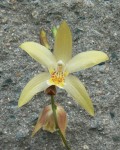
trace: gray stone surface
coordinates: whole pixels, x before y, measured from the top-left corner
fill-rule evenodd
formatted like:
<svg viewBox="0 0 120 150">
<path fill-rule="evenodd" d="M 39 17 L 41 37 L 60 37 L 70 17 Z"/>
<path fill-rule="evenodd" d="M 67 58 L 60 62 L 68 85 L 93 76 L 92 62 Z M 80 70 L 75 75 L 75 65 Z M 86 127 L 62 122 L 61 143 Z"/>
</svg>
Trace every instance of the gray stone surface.
<svg viewBox="0 0 120 150">
<path fill-rule="evenodd" d="M 58 89 L 58 93 L 55 100 L 60 103 L 65 109 L 68 115 L 67 139 L 71 146 L 72 150 L 120 150 L 120 1 L 118 0 L 54 0 L 0 0 L 0 144 L 1 150 L 62 150 L 64 149 L 60 139 L 57 133 L 52 134 L 42 130 L 33 138 L 31 138 L 31 134 L 33 127 L 40 112 L 44 106 L 50 103 L 50 99 L 43 92 L 34 97 L 33 100 L 21 108 L 18 108 L 17 105 L 21 90 L 32 77 L 39 72 L 44 71 L 42 67 L 23 51 L 19 47 L 20 44 L 25 41 L 32 41 L 39 42 L 39 31 L 41 28 L 45 28 L 49 38 L 50 44 L 52 48 L 54 42 L 51 35 L 51 27 L 54 25 L 58 25 L 62 20 L 66 20 L 71 28 L 73 37 L 73 55 L 77 54 L 77 53 L 93 49 L 96 50 L 100 50 L 105 52 L 110 56 L 110 61 L 86 70 L 74 74 L 85 84 L 85 85 L 89 92 L 94 104 L 96 114 L 95 117 L 91 117 L 69 97 L 65 91 Z"/>
</svg>

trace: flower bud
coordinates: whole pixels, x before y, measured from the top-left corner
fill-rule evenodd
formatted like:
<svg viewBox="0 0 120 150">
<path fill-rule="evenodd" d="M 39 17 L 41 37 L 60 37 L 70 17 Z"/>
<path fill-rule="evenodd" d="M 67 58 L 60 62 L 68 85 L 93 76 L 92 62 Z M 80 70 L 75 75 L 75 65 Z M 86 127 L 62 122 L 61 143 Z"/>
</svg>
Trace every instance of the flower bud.
<svg viewBox="0 0 120 150">
<path fill-rule="evenodd" d="M 50 44 L 49 46 L 48 40 L 46 34 L 46 32 L 42 29 L 40 32 L 40 43 L 48 49 L 50 49 Z"/>
<path fill-rule="evenodd" d="M 53 86 L 49 86 L 45 91 L 46 94 L 51 95 L 56 95 L 56 89 L 55 85 L 51 85 Z"/>
</svg>

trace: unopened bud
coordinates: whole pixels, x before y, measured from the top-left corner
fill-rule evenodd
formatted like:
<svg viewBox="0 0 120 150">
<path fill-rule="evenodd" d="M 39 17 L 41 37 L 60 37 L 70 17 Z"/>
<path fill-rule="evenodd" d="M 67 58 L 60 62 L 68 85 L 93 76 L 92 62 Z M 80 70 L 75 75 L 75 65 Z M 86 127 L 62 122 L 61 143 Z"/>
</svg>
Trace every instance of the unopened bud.
<svg viewBox="0 0 120 150">
<path fill-rule="evenodd" d="M 56 89 L 55 85 L 51 85 L 53 86 L 48 87 L 45 91 L 46 94 L 51 95 L 56 95 Z"/>
<path fill-rule="evenodd" d="M 47 38 L 46 33 L 43 29 L 40 31 L 40 41 L 41 45 L 45 46 L 47 49 L 51 49 L 50 48 Z"/>
</svg>

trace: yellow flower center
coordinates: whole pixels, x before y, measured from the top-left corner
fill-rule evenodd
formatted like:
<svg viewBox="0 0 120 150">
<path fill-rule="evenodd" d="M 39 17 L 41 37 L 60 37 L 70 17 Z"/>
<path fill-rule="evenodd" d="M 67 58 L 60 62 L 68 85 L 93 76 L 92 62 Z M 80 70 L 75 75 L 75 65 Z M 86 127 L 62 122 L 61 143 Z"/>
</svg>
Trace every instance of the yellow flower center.
<svg viewBox="0 0 120 150">
<path fill-rule="evenodd" d="M 51 77 L 50 78 L 48 81 L 48 84 L 53 85 L 55 85 L 61 88 L 63 88 L 63 87 L 65 83 L 65 77 L 69 74 L 65 71 L 63 71 L 64 67 L 64 65 L 62 61 L 61 60 L 59 61 L 58 62 L 56 71 L 55 69 L 51 69 L 50 72 Z"/>
</svg>

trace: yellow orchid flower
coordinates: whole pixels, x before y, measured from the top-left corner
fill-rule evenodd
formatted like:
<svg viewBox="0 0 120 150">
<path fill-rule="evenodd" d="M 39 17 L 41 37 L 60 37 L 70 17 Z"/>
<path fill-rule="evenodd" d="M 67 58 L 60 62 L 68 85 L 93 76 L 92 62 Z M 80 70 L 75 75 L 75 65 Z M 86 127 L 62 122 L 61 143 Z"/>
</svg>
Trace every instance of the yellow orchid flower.
<svg viewBox="0 0 120 150">
<path fill-rule="evenodd" d="M 35 94 L 48 88 L 49 86 L 54 85 L 60 88 L 64 89 L 72 96 L 74 100 L 84 108 L 89 114 L 93 116 L 94 114 L 94 110 L 92 102 L 84 86 L 78 78 L 70 74 L 71 73 L 78 71 L 95 66 L 96 65 L 109 59 L 107 55 L 104 52 L 92 50 L 92 51 L 83 52 L 78 54 L 72 58 L 72 37 L 71 32 L 69 27 L 65 21 L 63 21 L 57 31 L 57 34 L 55 38 L 54 50 L 53 53 L 51 52 L 45 47 L 37 43 L 33 42 L 27 42 L 23 43 L 20 47 L 30 55 L 30 56 L 43 65 L 48 68 L 48 72 L 44 72 L 37 75 L 31 80 L 28 83 L 23 90 L 20 97 L 18 104 L 19 107 L 25 104 L 32 99 L 32 98 Z"/>
</svg>

